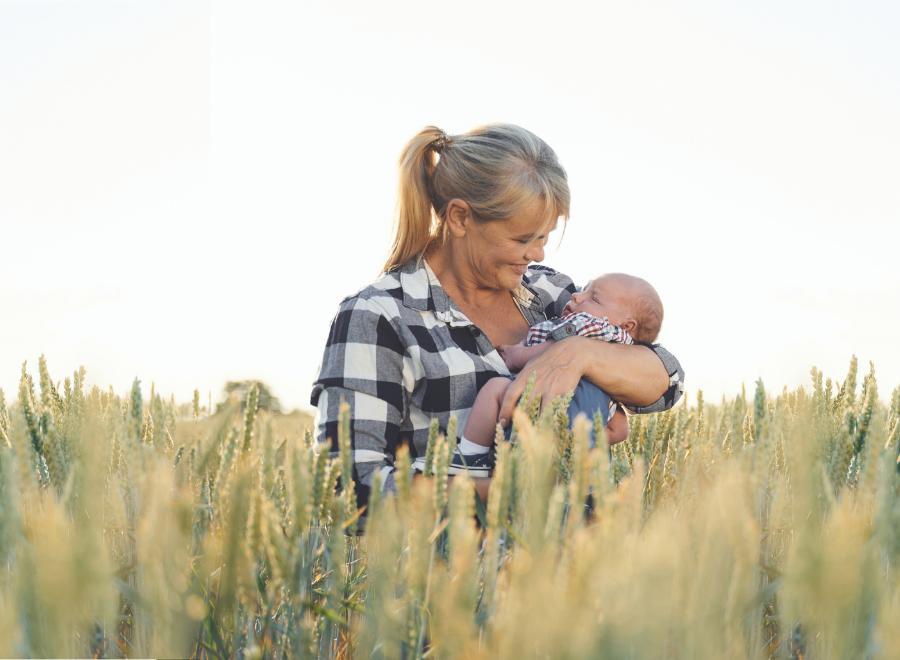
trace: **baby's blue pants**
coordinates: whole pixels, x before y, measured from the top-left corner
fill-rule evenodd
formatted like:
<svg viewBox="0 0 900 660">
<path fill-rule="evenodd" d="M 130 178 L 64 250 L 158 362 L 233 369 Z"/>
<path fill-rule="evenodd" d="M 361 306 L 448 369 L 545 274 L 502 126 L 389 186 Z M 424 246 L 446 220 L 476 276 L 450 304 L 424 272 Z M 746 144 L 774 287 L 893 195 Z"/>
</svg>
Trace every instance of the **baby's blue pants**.
<svg viewBox="0 0 900 660">
<path fill-rule="evenodd" d="M 571 426 L 577 415 L 583 413 L 591 424 L 589 432 L 589 442 L 591 448 L 595 447 L 596 443 L 593 425 L 594 416 L 595 412 L 599 412 L 605 426 L 609 420 L 609 407 L 611 399 L 607 393 L 586 379 L 581 379 L 575 389 L 567 411 L 568 416 Z M 505 431 L 505 435 L 508 440 L 512 429 L 510 425 Z"/>
</svg>

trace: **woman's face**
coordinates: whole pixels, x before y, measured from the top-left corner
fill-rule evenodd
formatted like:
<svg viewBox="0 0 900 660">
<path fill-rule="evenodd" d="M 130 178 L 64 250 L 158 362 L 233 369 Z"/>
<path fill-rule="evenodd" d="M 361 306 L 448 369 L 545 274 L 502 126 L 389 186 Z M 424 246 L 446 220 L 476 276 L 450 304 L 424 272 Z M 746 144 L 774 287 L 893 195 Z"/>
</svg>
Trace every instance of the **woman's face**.
<svg viewBox="0 0 900 660">
<path fill-rule="evenodd" d="M 548 219 L 545 207 L 538 199 L 508 219 L 481 223 L 470 222 L 464 238 L 464 252 L 479 285 L 489 288 L 512 290 L 518 286 L 530 263 L 543 261 L 545 247 L 550 232 L 556 228 L 557 218 Z"/>
</svg>

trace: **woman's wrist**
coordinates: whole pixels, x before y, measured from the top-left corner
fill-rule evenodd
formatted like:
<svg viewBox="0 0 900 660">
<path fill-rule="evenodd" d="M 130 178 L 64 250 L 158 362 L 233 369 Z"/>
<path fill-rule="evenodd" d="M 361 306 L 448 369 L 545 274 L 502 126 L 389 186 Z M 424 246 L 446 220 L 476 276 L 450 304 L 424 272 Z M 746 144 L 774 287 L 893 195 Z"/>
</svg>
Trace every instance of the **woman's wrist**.
<svg viewBox="0 0 900 660">
<path fill-rule="evenodd" d="M 554 345 L 559 347 L 559 355 L 564 356 L 570 361 L 581 377 L 587 377 L 590 370 L 597 365 L 598 361 L 602 360 L 602 352 L 595 356 L 593 349 L 597 344 L 606 343 L 595 340 L 578 336 L 572 336 L 554 343 Z M 602 372 L 602 365 L 600 369 Z"/>
</svg>

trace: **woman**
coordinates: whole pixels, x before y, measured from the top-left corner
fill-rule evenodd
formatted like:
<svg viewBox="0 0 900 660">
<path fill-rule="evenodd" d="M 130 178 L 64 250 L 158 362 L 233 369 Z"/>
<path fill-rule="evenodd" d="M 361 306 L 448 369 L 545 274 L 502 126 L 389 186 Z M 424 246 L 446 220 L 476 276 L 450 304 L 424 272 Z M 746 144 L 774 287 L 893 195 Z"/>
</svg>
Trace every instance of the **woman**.
<svg viewBox="0 0 900 660">
<path fill-rule="evenodd" d="M 495 347 L 520 342 L 531 324 L 559 315 L 576 289 L 571 279 L 551 269 L 533 264 L 543 261 L 547 236 L 570 211 L 567 178 L 553 151 L 541 139 L 519 126 L 493 124 L 452 138 L 436 127 L 425 128 L 408 143 L 400 159 L 398 221 L 391 253 L 380 279 L 342 302 L 332 324 L 319 374 L 310 401 L 318 408 L 317 439 L 331 439 L 332 452 L 336 450 L 338 408 L 342 399 L 351 404 L 351 436 L 358 503 L 364 504 L 377 473 L 385 490 L 394 490 L 393 459 L 399 443 L 408 442 L 412 457 L 424 455 L 431 418 L 436 417 L 444 430 L 451 415 L 456 415 L 461 430 L 480 386 L 494 376 L 510 374 Z M 677 361 L 660 346 L 628 346 L 572 337 L 556 343 L 519 373 L 501 406 L 501 418 L 507 423 L 530 375 L 535 374 L 535 392 L 545 401 L 573 390 L 581 377 L 586 377 L 618 401 L 629 402 L 638 413 L 669 409 L 680 396 L 682 373 Z M 488 490 L 489 478 L 475 485 L 483 497 Z"/>
</svg>

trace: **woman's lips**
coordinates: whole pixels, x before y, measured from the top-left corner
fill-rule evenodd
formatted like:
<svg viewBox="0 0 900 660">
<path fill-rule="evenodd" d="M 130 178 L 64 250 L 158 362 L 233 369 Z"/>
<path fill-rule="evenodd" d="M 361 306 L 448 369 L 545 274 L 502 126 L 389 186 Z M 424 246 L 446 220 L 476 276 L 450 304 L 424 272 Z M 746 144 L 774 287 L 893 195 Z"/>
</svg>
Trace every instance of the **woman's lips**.
<svg viewBox="0 0 900 660">
<path fill-rule="evenodd" d="M 527 270 L 528 266 L 527 264 L 523 265 L 514 265 L 512 266 L 513 268 L 520 276 L 525 274 Z"/>
</svg>

